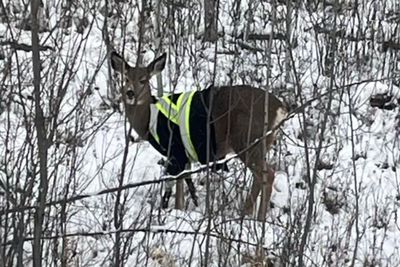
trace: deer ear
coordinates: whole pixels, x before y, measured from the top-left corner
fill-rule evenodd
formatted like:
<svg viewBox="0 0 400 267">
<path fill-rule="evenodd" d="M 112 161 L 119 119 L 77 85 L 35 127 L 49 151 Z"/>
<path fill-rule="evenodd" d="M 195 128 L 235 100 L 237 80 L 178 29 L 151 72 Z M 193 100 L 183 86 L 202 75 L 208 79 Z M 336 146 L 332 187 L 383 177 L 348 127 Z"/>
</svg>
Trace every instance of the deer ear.
<svg viewBox="0 0 400 267">
<path fill-rule="evenodd" d="M 166 53 L 164 53 L 159 57 L 157 58 L 147 66 L 147 70 L 148 70 L 150 76 L 152 76 L 159 73 L 164 69 L 166 62 Z"/>
<path fill-rule="evenodd" d="M 122 70 L 127 68 L 128 64 L 126 62 L 119 54 L 114 51 L 110 53 L 110 60 L 111 66 L 115 71 L 122 72 Z"/>
</svg>

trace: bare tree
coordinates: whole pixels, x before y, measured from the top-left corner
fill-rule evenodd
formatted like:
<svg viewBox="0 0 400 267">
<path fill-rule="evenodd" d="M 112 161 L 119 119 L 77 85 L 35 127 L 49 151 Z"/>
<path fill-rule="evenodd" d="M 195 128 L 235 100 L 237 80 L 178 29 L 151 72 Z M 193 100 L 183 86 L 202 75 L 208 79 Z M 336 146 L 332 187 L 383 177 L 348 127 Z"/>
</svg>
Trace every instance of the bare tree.
<svg viewBox="0 0 400 267">
<path fill-rule="evenodd" d="M 38 191 L 39 191 L 37 203 L 38 208 L 35 213 L 34 230 L 34 241 L 32 245 L 33 253 L 33 266 L 42 267 L 42 244 L 41 240 L 43 229 L 44 211 L 48 190 L 48 153 L 49 143 L 47 137 L 47 130 L 45 124 L 45 119 L 42 107 L 41 84 L 41 74 L 40 76 L 41 67 L 39 47 L 39 35 L 38 37 L 39 27 L 38 13 L 40 6 L 40 0 L 31 1 L 32 32 L 32 58 L 34 78 L 33 77 L 34 88 L 35 110 L 35 125 L 37 140 L 39 167 L 39 182 L 40 180 Z M 34 175 L 31 179 L 35 179 Z"/>
</svg>

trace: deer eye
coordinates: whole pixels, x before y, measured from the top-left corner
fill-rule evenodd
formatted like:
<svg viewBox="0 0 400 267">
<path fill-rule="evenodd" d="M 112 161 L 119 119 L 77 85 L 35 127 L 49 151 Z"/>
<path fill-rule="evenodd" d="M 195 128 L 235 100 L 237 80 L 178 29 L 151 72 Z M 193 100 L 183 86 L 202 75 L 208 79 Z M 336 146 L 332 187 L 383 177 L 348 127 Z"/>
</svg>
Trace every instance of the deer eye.
<svg viewBox="0 0 400 267">
<path fill-rule="evenodd" d="M 144 85 L 148 80 L 146 76 L 144 76 L 140 78 L 139 81 L 140 84 Z"/>
</svg>

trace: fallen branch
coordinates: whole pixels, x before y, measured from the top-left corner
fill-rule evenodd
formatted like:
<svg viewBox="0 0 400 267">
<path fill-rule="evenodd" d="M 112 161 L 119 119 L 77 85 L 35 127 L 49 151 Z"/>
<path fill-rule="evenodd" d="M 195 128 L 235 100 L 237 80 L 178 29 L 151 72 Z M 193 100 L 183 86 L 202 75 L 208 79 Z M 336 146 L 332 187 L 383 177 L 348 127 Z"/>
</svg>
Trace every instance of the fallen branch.
<svg viewBox="0 0 400 267">
<path fill-rule="evenodd" d="M 12 41 L 2 41 L 1 43 L 0 41 L 0 45 L 6 46 L 7 45 L 11 47 L 12 49 L 25 51 L 26 52 L 31 52 L 32 50 L 32 45 L 25 44 Z M 39 45 L 38 47 L 39 51 L 54 50 L 52 47 L 48 46 L 43 46 Z"/>
<path fill-rule="evenodd" d="M 110 235 L 117 233 L 136 233 L 140 232 L 144 233 L 161 234 L 166 233 L 188 235 L 193 235 L 195 236 L 200 235 L 204 236 L 208 235 L 212 237 L 217 238 L 224 241 L 231 242 L 235 242 L 257 247 L 259 244 L 254 243 L 234 238 L 227 237 L 219 233 L 213 232 L 209 233 L 197 231 L 188 231 L 173 229 L 163 229 L 158 226 L 156 227 L 141 228 L 131 229 L 120 229 L 109 231 L 87 232 L 83 232 L 67 233 L 62 235 L 42 236 L 40 240 L 53 240 L 61 238 L 82 237 L 91 237 L 96 238 L 101 236 Z M 2 247 L 13 245 L 15 244 L 15 241 L 9 241 L 0 245 Z M 26 237 L 22 242 L 28 242 L 33 240 L 33 237 Z M 266 250 L 269 248 L 265 247 L 263 248 Z"/>
</svg>

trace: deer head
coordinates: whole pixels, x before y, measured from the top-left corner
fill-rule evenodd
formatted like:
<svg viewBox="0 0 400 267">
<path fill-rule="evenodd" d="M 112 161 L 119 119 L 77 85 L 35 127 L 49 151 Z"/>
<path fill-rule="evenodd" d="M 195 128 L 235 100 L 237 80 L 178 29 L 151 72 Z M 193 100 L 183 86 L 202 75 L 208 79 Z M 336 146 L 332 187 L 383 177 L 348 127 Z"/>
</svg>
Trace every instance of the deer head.
<svg viewBox="0 0 400 267">
<path fill-rule="evenodd" d="M 164 69 L 166 61 L 166 53 L 157 58 L 146 67 L 133 67 L 128 64 L 118 53 L 112 52 L 110 57 L 111 63 L 112 68 L 116 71 L 120 73 L 125 81 L 124 85 L 120 88 L 123 101 L 126 105 L 146 105 L 151 102 L 151 94 L 149 81 L 152 76 L 159 73 Z"/>
</svg>

